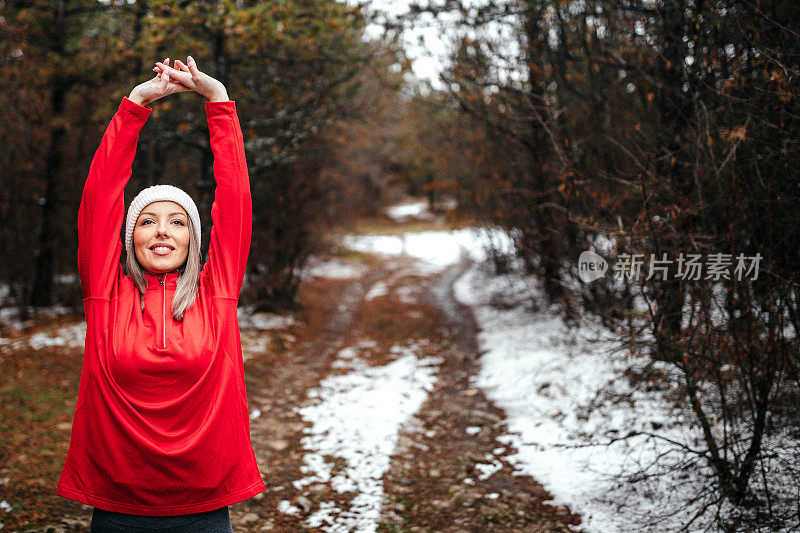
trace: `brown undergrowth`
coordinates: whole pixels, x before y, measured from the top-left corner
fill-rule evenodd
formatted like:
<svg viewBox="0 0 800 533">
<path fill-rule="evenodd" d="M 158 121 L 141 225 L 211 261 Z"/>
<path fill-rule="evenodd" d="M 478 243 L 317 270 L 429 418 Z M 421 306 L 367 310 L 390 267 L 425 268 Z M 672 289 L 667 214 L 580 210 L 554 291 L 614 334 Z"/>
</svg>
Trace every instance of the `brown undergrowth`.
<svg viewBox="0 0 800 533">
<path fill-rule="evenodd" d="M 11 513 L 0 512 L 0 519 L 4 530 L 14 531 L 50 520 L 55 516 L 71 516 L 82 513 L 82 505 L 56 496 L 55 488 L 66 454 L 82 364 L 82 350 L 74 348 L 49 347 L 36 350 L 27 345 L 12 349 L 5 345 L 0 353 L 0 437 L 0 500 L 5 500 L 11 507 Z M 58 324 L 65 324 L 70 319 L 62 318 Z"/>
</svg>

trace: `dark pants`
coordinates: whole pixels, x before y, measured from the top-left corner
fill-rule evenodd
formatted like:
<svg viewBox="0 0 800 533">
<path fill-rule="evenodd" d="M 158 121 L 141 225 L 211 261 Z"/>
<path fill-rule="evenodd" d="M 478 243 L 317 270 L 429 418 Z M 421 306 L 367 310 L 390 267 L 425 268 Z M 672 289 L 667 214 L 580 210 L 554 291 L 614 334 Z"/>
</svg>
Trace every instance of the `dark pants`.
<svg viewBox="0 0 800 533">
<path fill-rule="evenodd" d="M 229 515 L 228 506 L 212 511 L 176 516 L 142 516 L 113 512 L 95 508 L 92 516 L 91 533 L 115 533 L 119 532 L 136 533 L 147 533 L 155 531 L 166 533 L 233 533 Z"/>
</svg>

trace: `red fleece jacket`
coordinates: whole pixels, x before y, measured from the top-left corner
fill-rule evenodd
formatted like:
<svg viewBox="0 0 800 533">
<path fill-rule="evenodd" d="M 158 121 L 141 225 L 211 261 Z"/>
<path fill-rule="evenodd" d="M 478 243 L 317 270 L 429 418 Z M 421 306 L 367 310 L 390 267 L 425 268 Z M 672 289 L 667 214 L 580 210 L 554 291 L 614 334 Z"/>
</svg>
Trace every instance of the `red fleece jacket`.
<svg viewBox="0 0 800 533">
<path fill-rule="evenodd" d="M 265 490 L 251 445 L 237 306 L 251 239 L 252 207 L 242 136 L 234 102 L 205 102 L 217 185 L 213 207 L 209 257 L 200 276 L 198 297 L 179 322 L 172 317 L 171 306 L 178 274 L 147 275 L 146 303 L 142 312 L 138 291 L 120 266 L 120 231 L 124 213 L 124 187 L 130 177 L 139 132 L 152 111 L 125 98 L 107 129 L 92 162 L 78 212 L 78 260 L 87 325 L 85 352 L 69 450 L 57 489 L 59 495 L 106 510 L 131 514 L 165 516 L 210 511 L 251 497 Z"/>
</svg>

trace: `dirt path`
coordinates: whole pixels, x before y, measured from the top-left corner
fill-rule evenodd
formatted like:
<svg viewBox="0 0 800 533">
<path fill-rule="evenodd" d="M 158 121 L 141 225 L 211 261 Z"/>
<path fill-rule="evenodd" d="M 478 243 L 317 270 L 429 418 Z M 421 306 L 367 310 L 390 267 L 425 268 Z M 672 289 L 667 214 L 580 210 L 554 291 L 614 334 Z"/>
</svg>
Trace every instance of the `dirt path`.
<svg viewBox="0 0 800 533">
<path fill-rule="evenodd" d="M 513 469 L 503 458 L 516 451 L 496 441 L 497 437 L 507 432 L 503 412 L 490 403 L 481 391 L 471 387 L 470 379 L 478 370 L 477 326 L 470 310 L 457 302 L 453 294 L 453 284 L 469 265 L 464 260 L 431 281 L 426 295 L 443 314 L 448 335 L 436 387 L 420 410 L 403 430 L 391 469 L 383 481 L 388 500 L 381 529 L 387 531 L 520 531 L 543 532 L 569 531 L 567 524 L 579 525 L 580 519 L 568 511 L 544 503 L 551 496 L 530 476 L 512 475 Z"/>
</svg>

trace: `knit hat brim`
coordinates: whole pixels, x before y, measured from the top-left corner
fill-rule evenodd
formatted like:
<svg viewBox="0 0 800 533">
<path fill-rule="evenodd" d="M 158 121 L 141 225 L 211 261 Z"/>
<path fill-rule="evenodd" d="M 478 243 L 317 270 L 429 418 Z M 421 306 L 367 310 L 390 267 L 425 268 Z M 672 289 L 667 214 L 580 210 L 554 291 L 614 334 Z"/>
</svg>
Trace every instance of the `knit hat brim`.
<svg viewBox="0 0 800 533">
<path fill-rule="evenodd" d="M 129 207 L 127 214 L 125 232 L 125 250 L 130 255 L 132 248 L 132 236 L 137 219 L 144 208 L 151 203 L 159 201 L 172 201 L 183 207 L 192 223 L 195 236 L 199 248 L 201 241 L 201 224 L 198 210 L 195 203 L 189 195 L 179 188 L 171 185 L 155 185 L 144 189 L 134 198 Z"/>
</svg>

